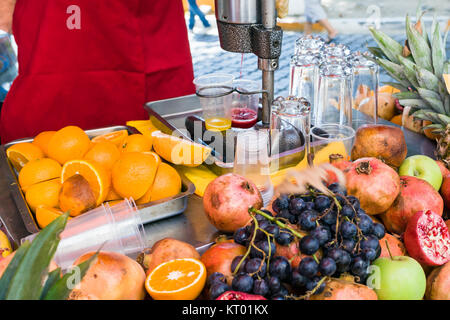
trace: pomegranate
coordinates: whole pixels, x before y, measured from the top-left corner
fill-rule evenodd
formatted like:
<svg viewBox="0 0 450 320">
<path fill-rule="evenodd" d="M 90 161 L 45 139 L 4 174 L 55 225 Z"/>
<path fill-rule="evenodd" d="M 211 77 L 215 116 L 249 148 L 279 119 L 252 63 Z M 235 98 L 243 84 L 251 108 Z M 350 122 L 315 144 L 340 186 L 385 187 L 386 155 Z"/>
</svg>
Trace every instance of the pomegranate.
<svg viewBox="0 0 450 320">
<path fill-rule="evenodd" d="M 393 235 L 386 233 L 384 238 L 381 239 L 379 243 L 380 243 L 381 251 L 380 258 L 383 257 L 390 257 L 389 250 L 391 251 L 392 256 L 402 256 L 406 255 L 406 249 L 402 241 L 401 241 Z"/>
<path fill-rule="evenodd" d="M 232 277 L 231 264 L 234 258 L 240 255 L 244 255 L 246 251 L 245 247 L 236 243 L 227 241 L 223 241 L 215 244 L 203 253 L 201 260 L 204 264 L 207 270 L 207 276 L 209 277 L 212 273 L 217 272 L 222 273 L 226 278 L 228 283 L 231 285 Z"/>
<path fill-rule="evenodd" d="M 434 269 L 427 278 L 427 286 L 425 295 L 426 299 L 433 300 L 450 300 L 450 262 L 448 262 L 444 265 Z"/>
<path fill-rule="evenodd" d="M 365 210 L 367 214 L 373 215 L 381 213 L 385 211 L 392 205 L 400 190 L 400 179 L 397 173 L 392 168 L 375 158 L 362 158 L 353 162 L 346 173 L 347 187 L 348 194 L 357 197 L 360 201 L 361 207 Z"/>
<path fill-rule="evenodd" d="M 443 176 L 443 182 L 440 189 L 440 193 L 442 197 L 446 207 L 450 209 L 450 174 Z"/>
<path fill-rule="evenodd" d="M 145 270 L 147 275 L 155 268 L 162 263 L 175 259 L 187 258 L 191 258 L 200 259 L 200 255 L 193 246 L 185 242 L 181 241 L 171 238 L 163 238 L 154 244 L 151 249 L 146 249 L 138 255 L 137 261 Z"/>
<path fill-rule="evenodd" d="M 360 284 L 344 279 L 338 278 L 340 279 L 333 279 L 327 283 L 325 288 L 323 292 L 319 294 L 313 295 L 310 298 L 310 300 L 378 300 L 377 295 L 374 290 L 364 285 Z"/>
<path fill-rule="evenodd" d="M 448 229 L 441 216 L 429 210 L 425 211 L 419 211 L 409 220 L 404 236 L 404 242 L 409 255 L 421 263 L 431 266 L 437 266 L 442 265 L 450 261 L 450 237 Z"/>
<path fill-rule="evenodd" d="M 349 161 L 345 161 L 343 156 L 340 154 L 331 154 L 329 157 L 329 162 L 335 167 L 340 170 L 344 172 L 348 169 L 351 164 L 351 162 Z M 340 182 L 335 172 L 331 170 L 326 170 L 328 176 L 326 182 L 327 186 L 331 184 Z"/>
<path fill-rule="evenodd" d="M 400 193 L 392 205 L 381 217 L 387 229 L 391 232 L 399 234 L 405 231 L 407 225 L 410 218 L 417 212 L 423 210 L 430 210 L 442 216 L 443 210 L 443 202 L 442 198 L 436 190 L 426 181 L 422 179 L 410 176 L 400 176 Z"/>
<path fill-rule="evenodd" d="M 234 232 L 239 228 L 245 226 L 251 218 L 247 210 L 251 207 L 259 210 L 263 205 L 263 200 L 260 193 L 255 184 L 243 177 L 235 174 L 230 173 L 218 177 L 208 184 L 204 193 L 203 200 L 203 204 L 206 215 L 208 219 L 218 230 L 226 232 Z"/>
<path fill-rule="evenodd" d="M 439 160 L 436 160 L 436 162 L 438 165 L 441 171 L 442 176 L 445 177 L 449 174 L 450 174 L 450 170 L 448 170 L 448 169 L 443 161 Z"/>
<path fill-rule="evenodd" d="M 217 298 L 216 300 L 267 300 L 267 299 L 260 295 L 249 294 L 247 293 L 236 291 L 226 291 Z"/>
</svg>

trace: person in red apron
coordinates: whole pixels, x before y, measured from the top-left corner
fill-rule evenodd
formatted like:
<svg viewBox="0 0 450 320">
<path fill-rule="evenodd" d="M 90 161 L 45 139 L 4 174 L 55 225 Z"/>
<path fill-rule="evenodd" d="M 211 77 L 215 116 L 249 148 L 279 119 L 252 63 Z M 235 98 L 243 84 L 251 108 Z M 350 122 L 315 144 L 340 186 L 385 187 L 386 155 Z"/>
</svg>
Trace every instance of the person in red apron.
<svg viewBox="0 0 450 320">
<path fill-rule="evenodd" d="M 18 47 L 19 74 L 6 97 L 1 113 L 0 132 L 2 143 L 21 138 L 34 136 L 43 131 L 56 130 L 68 125 L 76 125 L 86 130 L 114 125 L 122 125 L 129 120 L 149 119 L 143 106 L 147 102 L 195 93 L 193 82 L 193 69 L 182 3 L 178 0 L 17 0 L 15 5 L 12 30 Z"/>
</svg>

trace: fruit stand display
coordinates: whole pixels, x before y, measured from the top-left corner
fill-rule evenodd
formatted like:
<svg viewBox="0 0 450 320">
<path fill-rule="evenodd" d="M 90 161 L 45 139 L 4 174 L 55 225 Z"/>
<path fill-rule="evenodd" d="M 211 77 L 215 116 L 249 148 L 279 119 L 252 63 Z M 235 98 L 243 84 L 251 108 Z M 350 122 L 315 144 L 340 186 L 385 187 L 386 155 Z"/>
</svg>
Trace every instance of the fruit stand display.
<svg viewBox="0 0 450 320">
<path fill-rule="evenodd" d="M 447 136 L 450 111 L 449 96 L 443 75 L 449 73 L 438 25 L 434 24 L 429 38 L 419 22 L 413 26 L 407 18 L 407 44 L 401 45 L 380 31 L 371 30 L 379 48 L 371 48 L 377 62 L 397 81 L 380 88 L 380 123 L 358 127 L 350 155 L 338 146 L 326 147 L 311 168 L 303 161 L 296 166 L 273 173 L 271 178 L 275 186 L 275 195 L 266 207 L 257 186 L 245 177 L 231 173 L 218 174 L 210 170 L 205 162 L 213 151 L 207 146 L 171 135 L 171 126 L 197 110 L 176 110 L 175 115 L 161 114 L 146 121 L 131 121 L 123 127 L 93 135 L 75 126 L 40 133 L 32 139 L 17 141 L 2 147 L 0 155 L 0 169 L 14 174 L 0 177 L 1 201 L 0 214 L 14 249 L 1 231 L 0 299 L 138 300 L 142 299 L 171 300 L 450 300 L 450 172 L 448 166 Z M 145 226 L 147 248 L 133 256 L 107 251 L 85 252 L 72 263 L 80 269 L 80 284 L 72 290 L 66 285 L 69 277 L 53 260 L 61 234 L 69 221 L 105 204 L 112 206 L 131 197 L 141 210 L 159 204 L 168 203 L 181 195 L 186 200 L 185 206 L 155 220 Z M 20 245 L 20 240 L 30 232 L 17 204 L 27 207 L 26 213 L 40 231 L 31 243 L 27 241 Z M 359 112 L 371 109 L 373 95 L 361 89 Z M 426 136 L 408 129 L 409 116 L 431 132 Z M 403 128 L 392 119 L 401 113 Z M 196 187 L 187 194 L 186 179 Z M 180 104 L 190 97 L 181 97 Z"/>
</svg>

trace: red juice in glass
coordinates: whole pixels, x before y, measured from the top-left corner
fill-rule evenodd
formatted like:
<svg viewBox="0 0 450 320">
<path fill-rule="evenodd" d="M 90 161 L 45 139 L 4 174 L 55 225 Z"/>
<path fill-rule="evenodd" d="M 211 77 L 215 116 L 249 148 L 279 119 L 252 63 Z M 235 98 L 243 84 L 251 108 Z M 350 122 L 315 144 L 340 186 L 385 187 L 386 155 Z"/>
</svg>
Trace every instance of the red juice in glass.
<svg viewBox="0 0 450 320">
<path fill-rule="evenodd" d="M 232 127 L 237 128 L 250 128 L 254 126 L 256 124 L 257 120 L 257 114 L 256 110 L 251 109 L 247 107 L 236 107 L 231 109 L 232 117 Z"/>
</svg>

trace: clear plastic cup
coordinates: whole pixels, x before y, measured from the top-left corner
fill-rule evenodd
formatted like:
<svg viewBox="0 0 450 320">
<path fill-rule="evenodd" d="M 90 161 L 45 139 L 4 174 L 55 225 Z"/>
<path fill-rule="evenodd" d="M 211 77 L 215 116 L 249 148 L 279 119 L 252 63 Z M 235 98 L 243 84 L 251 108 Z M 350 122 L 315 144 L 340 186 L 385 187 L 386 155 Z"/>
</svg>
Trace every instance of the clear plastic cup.
<svg viewBox="0 0 450 320">
<path fill-rule="evenodd" d="M 345 160 L 349 160 L 355 136 L 355 131 L 352 127 L 338 124 L 323 124 L 323 125 L 314 127 L 311 131 L 312 143 L 312 150 L 315 159 L 328 159 L 331 154 L 339 154 Z M 315 160 L 313 164 L 321 164 Z M 319 152 L 322 156 L 318 157 Z"/>
<path fill-rule="evenodd" d="M 259 103 L 261 92 L 261 86 L 260 82 L 246 79 L 238 79 L 233 81 L 233 85 L 235 90 L 232 95 L 232 99 L 233 99 L 231 112 L 232 116 L 232 128 L 241 128 L 245 129 L 253 127 L 257 123 Z"/>
<path fill-rule="evenodd" d="M 82 255 L 89 252 L 94 252 L 98 250 L 116 252 L 128 255 L 142 251 L 145 247 L 145 237 L 144 228 L 136 206 L 132 199 L 125 199 L 125 200 L 111 207 L 107 203 L 68 221 L 66 227 L 60 236 L 61 239 L 54 257 L 54 262 L 64 270 L 72 266 L 73 262 Z M 28 240 L 32 241 L 37 234 L 34 234 L 22 240 L 23 241 Z"/>
</svg>

